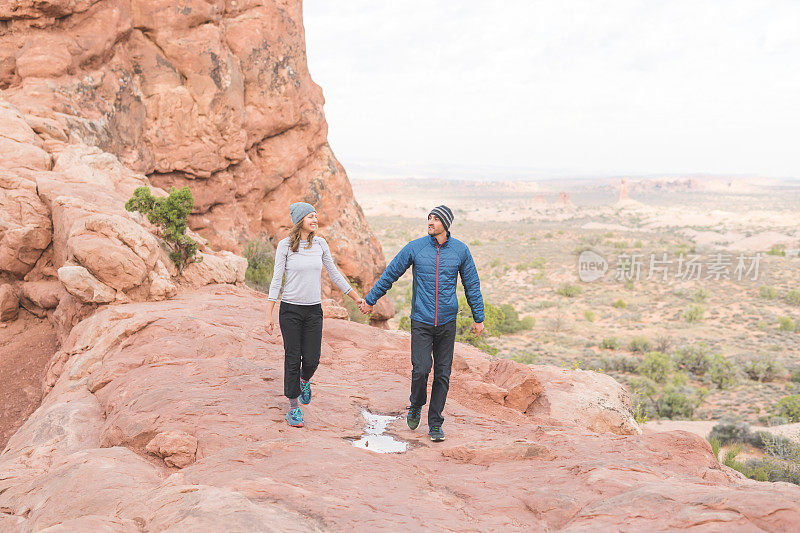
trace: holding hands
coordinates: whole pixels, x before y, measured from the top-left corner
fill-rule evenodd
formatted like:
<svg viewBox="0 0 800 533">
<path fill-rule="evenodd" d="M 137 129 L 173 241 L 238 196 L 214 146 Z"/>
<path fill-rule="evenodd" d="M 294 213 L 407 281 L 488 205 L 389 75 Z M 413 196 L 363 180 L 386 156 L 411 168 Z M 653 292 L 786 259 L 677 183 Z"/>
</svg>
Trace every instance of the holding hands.
<svg viewBox="0 0 800 533">
<path fill-rule="evenodd" d="M 366 300 L 362 299 L 359 300 L 358 304 L 360 311 L 364 314 L 368 314 L 372 312 L 373 308 L 373 306 L 366 303 Z"/>
</svg>

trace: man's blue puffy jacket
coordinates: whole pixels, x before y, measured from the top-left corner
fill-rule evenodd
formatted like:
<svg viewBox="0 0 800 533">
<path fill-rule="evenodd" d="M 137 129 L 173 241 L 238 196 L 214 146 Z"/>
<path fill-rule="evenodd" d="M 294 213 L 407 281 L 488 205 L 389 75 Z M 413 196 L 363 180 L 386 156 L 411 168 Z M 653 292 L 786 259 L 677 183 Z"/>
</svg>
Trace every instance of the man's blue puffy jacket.
<svg viewBox="0 0 800 533">
<path fill-rule="evenodd" d="M 412 319 L 431 325 L 445 324 L 456 318 L 458 311 L 458 304 L 456 292 L 457 278 L 460 273 L 466 297 L 476 323 L 484 322 L 484 309 L 478 273 L 467 244 L 449 236 L 451 232 L 447 231 L 448 239 L 441 246 L 435 237 L 428 235 L 409 242 L 392 260 L 365 298 L 368 305 L 374 305 L 391 287 L 394 282 L 411 266 L 413 275 L 411 314 Z"/>
</svg>

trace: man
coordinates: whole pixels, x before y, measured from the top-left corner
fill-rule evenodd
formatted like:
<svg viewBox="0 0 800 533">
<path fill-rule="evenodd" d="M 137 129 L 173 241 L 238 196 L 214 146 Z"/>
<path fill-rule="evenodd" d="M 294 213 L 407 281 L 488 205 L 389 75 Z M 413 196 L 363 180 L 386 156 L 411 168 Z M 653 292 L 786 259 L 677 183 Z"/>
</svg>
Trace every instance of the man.
<svg viewBox="0 0 800 533">
<path fill-rule="evenodd" d="M 442 413 L 448 392 L 456 330 L 456 317 L 458 313 L 458 301 L 456 292 L 457 278 L 459 273 L 474 320 L 473 331 L 477 337 L 483 332 L 484 310 L 479 278 L 472 256 L 466 244 L 450 236 L 449 228 L 453 220 L 453 213 L 448 207 L 442 205 L 433 209 L 428 216 L 428 236 L 411 241 L 396 255 L 360 305 L 362 313 L 370 313 L 375 304 L 411 265 L 413 280 L 411 310 L 411 341 L 412 379 L 410 401 L 407 416 L 407 424 L 412 430 L 418 428 L 422 408 L 427 400 L 427 382 L 432 368 L 434 375 L 428 412 L 429 437 L 434 441 L 444 441 Z"/>
</svg>

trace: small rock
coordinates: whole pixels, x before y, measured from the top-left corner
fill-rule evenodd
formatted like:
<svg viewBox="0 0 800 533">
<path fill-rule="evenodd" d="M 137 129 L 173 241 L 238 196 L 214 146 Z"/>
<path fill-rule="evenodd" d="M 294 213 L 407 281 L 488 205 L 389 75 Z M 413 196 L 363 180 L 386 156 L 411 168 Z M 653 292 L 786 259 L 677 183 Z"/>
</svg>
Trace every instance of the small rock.
<svg viewBox="0 0 800 533">
<path fill-rule="evenodd" d="M 113 301 L 116 297 L 116 292 L 110 287 L 97 280 L 85 267 L 72 265 L 74 266 L 64 266 L 58 269 L 58 275 L 59 279 L 64 285 L 67 291 L 75 296 L 84 302 L 99 303 L 107 303 Z"/>
<path fill-rule="evenodd" d="M 19 301 L 17 295 L 11 286 L 7 284 L 0 285 L 0 322 L 4 322 L 13 320 L 17 318 L 19 310 Z"/>
<path fill-rule="evenodd" d="M 161 457 L 169 465 L 183 468 L 195 462 L 198 442 L 197 438 L 183 431 L 177 430 L 162 432 L 156 435 L 146 447 L 147 451 Z"/>
</svg>

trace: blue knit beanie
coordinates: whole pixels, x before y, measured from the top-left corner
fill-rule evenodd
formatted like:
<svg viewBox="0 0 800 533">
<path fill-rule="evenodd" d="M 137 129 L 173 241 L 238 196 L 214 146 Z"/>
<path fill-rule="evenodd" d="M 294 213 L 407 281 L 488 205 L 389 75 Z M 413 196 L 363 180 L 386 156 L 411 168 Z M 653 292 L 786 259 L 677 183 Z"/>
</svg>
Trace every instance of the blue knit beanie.
<svg viewBox="0 0 800 533">
<path fill-rule="evenodd" d="M 308 203 L 302 202 L 298 202 L 290 205 L 290 214 L 293 224 L 296 224 L 309 214 L 316 211 L 314 207 Z"/>
</svg>

